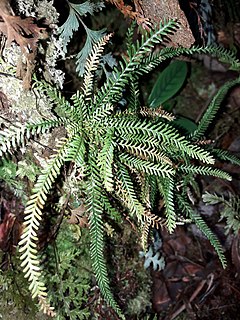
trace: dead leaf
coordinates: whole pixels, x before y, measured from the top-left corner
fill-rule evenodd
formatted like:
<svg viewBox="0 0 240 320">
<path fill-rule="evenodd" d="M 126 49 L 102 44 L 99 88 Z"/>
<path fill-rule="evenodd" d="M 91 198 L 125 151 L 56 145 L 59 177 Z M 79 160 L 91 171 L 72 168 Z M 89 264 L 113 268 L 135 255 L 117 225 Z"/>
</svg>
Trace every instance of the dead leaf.
<svg viewBox="0 0 240 320">
<path fill-rule="evenodd" d="M 25 70 L 22 62 L 18 67 L 19 74 L 23 79 L 23 85 L 24 89 L 29 89 L 31 84 L 31 79 L 32 75 L 35 65 L 35 59 L 37 52 L 37 46 L 39 39 L 47 38 L 46 29 L 44 28 L 38 27 L 35 20 L 32 17 L 22 18 L 19 16 L 14 16 L 8 6 L 3 6 L 1 2 L 0 9 L 0 15 L 2 19 L 0 23 L 0 32 L 4 34 L 7 39 L 6 46 L 10 46 L 12 42 L 16 42 L 20 46 L 22 53 L 26 59 L 26 66 Z"/>
</svg>

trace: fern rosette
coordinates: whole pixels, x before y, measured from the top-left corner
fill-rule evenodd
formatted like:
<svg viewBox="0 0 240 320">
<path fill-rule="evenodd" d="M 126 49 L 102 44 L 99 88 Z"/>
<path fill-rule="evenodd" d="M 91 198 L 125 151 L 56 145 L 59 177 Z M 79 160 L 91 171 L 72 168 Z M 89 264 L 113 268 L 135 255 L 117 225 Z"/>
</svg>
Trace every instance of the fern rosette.
<svg viewBox="0 0 240 320">
<path fill-rule="evenodd" d="M 38 254 L 38 232 L 41 222 L 45 203 L 64 164 L 71 162 L 82 172 L 82 182 L 85 186 L 86 194 L 85 205 L 89 223 L 89 231 L 91 239 L 90 250 L 93 268 L 99 286 L 104 297 L 113 309 L 124 318 L 111 290 L 104 255 L 104 223 L 106 214 L 113 219 L 118 219 L 122 212 L 127 212 L 130 217 L 143 230 L 142 243 L 146 245 L 149 229 L 163 227 L 173 232 L 183 213 L 197 224 L 206 234 L 217 251 L 224 267 L 225 261 L 221 245 L 201 217 L 194 212 L 186 196 L 187 176 L 210 175 L 225 179 L 232 179 L 227 173 L 213 167 L 215 154 L 220 153 L 195 142 L 202 137 L 219 107 L 222 96 L 230 87 L 240 82 L 239 78 L 226 84 L 212 103 L 200 122 L 198 128 L 192 135 L 184 136 L 175 128 L 172 115 L 160 111 L 140 106 L 138 78 L 147 73 L 167 59 L 186 54 L 209 53 L 227 59 L 235 68 L 239 63 L 232 54 L 220 48 L 165 48 L 156 53 L 153 49 L 156 45 L 163 43 L 165 38 L 176 30 L 178 26 L 175 21 L 165 21 L 159 28 L 143 35 L 141 40 L 134 44 L 129 41 L 127 52 L 129 56 L 121 61 L 119 70 L 114 68 L 113 73 L 100 88 L 96 88 L 95 75 L 105 47 L 112 35 L 105 35 L 94 45 L 86 63 L 82 90 L 73 95 L 70 102 L 64 98 L 59 91 L 43 81 L 34 84 L 47 96 L 58 114 L 56 119 L 3 130 L 0 134 L 0 153 L 4 154 L 17 146 L 25 143 L 25 139 L 44 132 L 56 126 L 62 126 L 66 129 L 67 137 L 61 140 L 56 151 L 42 171 L 32 191 L 32 195 L 26 206 L 24 228 L 20 244 L 21 257 L 25 275 L 30 280 L 30 287 L 33 297 L 38 297 L 41 306 L 49 315 L 55 315 L 47 300 L 46 288 L 42 280 L 40 260 Z M 160 196 L 164 200 L 165 214 L 155 214 L 154 209 Z M 119 108 L 119 103 L 128 85 L 127 107 Z M 121 204 L 121 209 L 115 207 L 115 203 Z M 222 157 L 229 158 L 226 153 L 222 153 Z M 131 29 L 127 38 L 131 38 Z"/>
</svg>

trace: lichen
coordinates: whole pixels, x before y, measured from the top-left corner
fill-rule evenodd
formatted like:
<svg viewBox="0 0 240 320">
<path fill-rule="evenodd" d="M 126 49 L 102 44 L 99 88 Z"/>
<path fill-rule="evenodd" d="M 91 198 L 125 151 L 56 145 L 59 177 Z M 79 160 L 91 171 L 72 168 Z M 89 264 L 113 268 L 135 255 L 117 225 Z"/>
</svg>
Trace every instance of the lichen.
<svg viewBox="0 0 240 320">
<path fill-rule="evenodd" d="M 52 82 L 60 88 L 62 89 L 65 77 L 65 73 L 61 70 L 57 68 L 57 60 L 65 58 L 65 54 L 62 49 L 63 48 L 62 39 L 60 39 L 57 30 L 57 26 L 59 14 L 53 4 L 53 0 L 44 0 L 38 1 L 30 0 L 18 0 L 18 8 L 20 13 L 26 16 L 30 16 L 35 17 L 39 20 L 44 18 L 46 22 L 50 27 L 52 31 L 50 32 L 48 41 L 47 42 L 47 48 L 45 54 L 45 61 L 44 72 L 42 67 L 41 69 L 44 73 L 45 80 Z"/>
</svg>

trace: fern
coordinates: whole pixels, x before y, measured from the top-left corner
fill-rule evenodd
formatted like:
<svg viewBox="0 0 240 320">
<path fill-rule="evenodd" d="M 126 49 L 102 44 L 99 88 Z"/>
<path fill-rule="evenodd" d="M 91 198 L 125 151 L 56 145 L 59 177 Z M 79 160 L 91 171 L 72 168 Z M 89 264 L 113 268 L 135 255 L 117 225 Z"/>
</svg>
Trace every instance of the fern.
<svg viewBox="0 0 240 320">
<path fill-rule="evenodd" d="M 235 234 L 238 234 L 240 227 L 240 200 L 238 196 L 234 196 L 234 195 L 230 193 L 227 200 L 226 198 L 222 196 L 218 196 L 217 194 L 211 194 L 207 192 L 203 195 L 203 200 L 206 204 L 210 205 L 221 204 L 222 206 L 220 213 L 221 219 L 226 219 L 226 225 L 225 230 L 228 235 L 231 229 Z"/>
<path fill-rule="evenodd" d="M 230 88 L 240 83 L 240 77 L 234 80 L 231 80 L 225 83 L 219 90 L 212 100 L 203 116 L 199 122 L 197 130 L 192 134 L 194 139 L 197 140 L 201 138 L 202 138 L 209 126 L 212 122 L 216 115 L 216 114 L 220 107 L 222 102 Z"/>
<path fill-rule="evenodd" d="M 191 218 L 191 219 L 197 226 L 210 242 L 216 251 L 220 260 L 222 264 L 223 268 L 226 268 L 227 264 L 223 248 L 220 242 L 216 236 L 208 226 L 201 216 L 197 213 L 195 211 L 189 204 L 187 200 L 185 195 L 178 195 L 177 199 L 178 201 L 179 207 L 186 212 L 187 216 Z"/>
<path fill-rule="evenodd" d="M 30 280 L 30 287 L 33 297 L 38 297 L 41 306 L 50 316 L 55 314 L 47 299 L 46 288 L 43 282 L 38 247 L 38 232 L 44 212 L 44 207 L 63 165 L 71 163 L 74 170 L 71 174 L 73 179 L 74 173 L 81 172 L 80 176 L 75 177 L 84 196 L 83 204 L 86 208 L 86 213 L 89 223 L 89 231 L 91 239 L 90 251 L 93 269 L 102 294 L 111 307 L 122 317 L 121 311 L 115 300 L 110 288 L 104 252 L 104 224 L 106 217 L 119 221 L 123 212 L 127 212 L 133 222 L 145 230 L 143 237 L 145 247 L 149 228 L 167 227 L 170 232 L 174 231 L 178 221 L 185 214 L 191 217 L 207 236 L 215 248 L 224 266 L 225 262 L 220 244 L 217 239 L 201 218 L 192 212 L 187 201 L 182 201 L 182 190 L 176 187 L 182 184 L 184 173 L 193 178 L 198 174 L 214 176 L 230 180 L 230 175 L 212 166 L 215 160 L 211 149 L 204 146 L 195 144 L 195 137 L 181 135 L 172 122 L 173 116 L 158 110 L 151 111 L 140 106 L 138 79 L 141 75 L 151 70 L 164 60 L 177 55 L 210 52 L 228 59 L 235 68 L 239 64 L 233 55 L 224 50 L 215 48 L 166 48 L 157 53 L 153 53 L 155 46 L 163 43 L 165 38 L 177 29 L 177 22 L 169 20 L 165 22 L 157 29 L 143 35 L 139 41 L 128 46 L 128 57 L 121 60 L 119 69 L 115 68 L 111 76 L 99 89 L 93 78 L 101 61 L 104 47 L 112 35 L 104 36 L 100 39 L 95 38 L 91 53 L 88 57 L 82 88 L 68 100 L 54 88 L 42 81 L 36 81 L 36 88 L 48 97 L 57 116 L 49 120 L 40 120 L 36 123 L 29 123 L 6 128 L 0 132 L 0 156 L 11 153 L 28 140 L 55 127 L 61 126 L 65 128 L 66 136 L 56 147 L 56 153 L 52 156 L 38 178 L 26 207 L 24 229 L 20 243 L 21 257 L 25 275 Z M 60 30 L 67 41 L 71 38 L 73 32 L 78 26 L 81 14 L 86 14 L 89 10 L 89 1 L 78 5 L 69 3 L 72 25 L 68 35 L 62 31 L 66 26 Z M 130 86 L 130 95 L 127 99 L 128 105 L 121 110 L 117 104 L 122 100 L 126 86 Z M 165 210 L 163 214 L 154 214 L 160 196 L 164 199 Z M 185 178 L 182 189 L 186 193 L 190 180 Z M 209 111 L 213 116 L 218 107 L 211 106 Z M 218 98 L 211 103 L 218 104 Z M 218 97 L 223 95 L 225 88 Z M 207 129 L 206 125 L 200 127 Z M 88 9 L 83 9 L 85 4 Z"/>
</svg>

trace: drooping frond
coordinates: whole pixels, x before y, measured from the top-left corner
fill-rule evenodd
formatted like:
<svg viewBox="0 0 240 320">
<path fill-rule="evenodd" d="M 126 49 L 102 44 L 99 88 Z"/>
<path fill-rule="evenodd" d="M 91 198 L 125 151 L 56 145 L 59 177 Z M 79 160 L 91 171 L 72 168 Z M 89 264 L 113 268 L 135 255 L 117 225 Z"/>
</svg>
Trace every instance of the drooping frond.
<svg viewBox="0 0 240 320">
<path fill-rule="evenodd" d="M 91 164 L 89 171 L 87 203 L 89 216 L 90 235 L 91 239 L 90 251 L 93 269 L 99 286 L 104 297 L 111 307 L 121 316 L 121 312 L 111 292 L 107 271 L 106 263 L 104 257 L 104 227 L 102 217 L 104 210 L 104 204 L 101 198 L 102 196 L 102 181 L 101 181 L 99 169 L 96 165 L 94 159 L 92 159 Z"/>
<path fill-rule="evenodd" d="M 114 155 L 114 144 L 113 142 L 114 130 L 111 128 L 107 130 L 107 131 L 103 141 L 103 146 L 101 150 L 98 155 L 98 165 L 100 168 L 100 173 L 103 180 L 103 184 L 107 191 L 113 191 L 113 182 L 114 184 L 113 177 L 113 171 L 112 167 Z"/>
<path fill-rule="evenodd" d="M 223 268 L 226 268 L 227 264 L 222 245 L 216 236 L 208 226 L 201 216 L 194 210 L 192 208 L 188 203 L 188 202 L 184 196 L 185 195 L 179 195 L 178 193 L 177 199 L 180 207 L 182 211 L 186 213 L 197 226 L 210 242 L 216 251 L 220 260 L 222 264 Z"/>
<path fill-rule="evenodd" d="M 114 207 L 112 201 L 109 200 L 108 196 L 106 196 L 103 192 L 102 195 L 102 199 L 104 206 L 104 211 L 108 214 L 110 218 L 120 223 L 122 220 L 120 212 Z"/>
<path fill-rule="evenodd" d="M 24 214 L 25 214 L 24 228 L 22 236 L 19 244 L 20 248 L 22 264 L 21 265 L 24 269 L 25 276 L 30 282 L 29 288 L 32 293 L 33 298 L 38 297 L 40 302 L 46 300 L 46 289 L 41 279 L 42 278 L 39 259 L 37 249 L 38 234 L 37 234 L 42 218 L 42 211 L 47 198 L 47 196 L 55 180 L 59 173 L 64 160 L 63 160 L 67 152 L 68 146 L 68 140 L 62 140 L 58 147 L 59 148 L 58 153 L 52 156 L 48 163 L 46 168 L 42 172 L 37 181 L 32 191 L 32 195 L 27 203 Z"/>
<path fill-rule="evenodd" d="M 196 140 L 201 139 L 204 135 L 209 126 L 212 122 L 216 115 L 220 107 L 222 102 L 230 88 L 240 83 L 240 77 L 234 80 L 231 80 L 227 82 L 219 89 L 217 93 L 212 100 L 208 107 L 206 111 L 203 115 L 198 125 L 198 128 L 193 132 L 192 137 L 192 138 Z"/>
<path fill-rule="evenodd" d="M 171 177 L 166 177 L 162 178 L 157 178 L 159 190 L 162 196 L 163 196 L 165 209 L 166 222 L 166 226 L 170 233 L 171 233 L 175 230 L 177 217 L 176 212 L 174 201 L 175 195 L 175 182 L 173 178 Z"/>
</svg>

